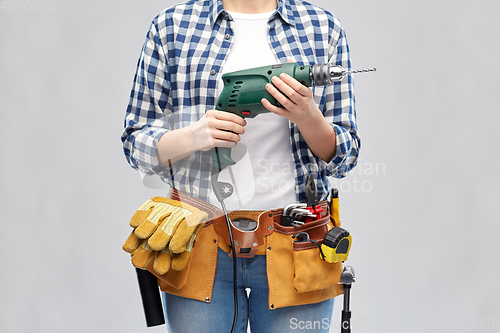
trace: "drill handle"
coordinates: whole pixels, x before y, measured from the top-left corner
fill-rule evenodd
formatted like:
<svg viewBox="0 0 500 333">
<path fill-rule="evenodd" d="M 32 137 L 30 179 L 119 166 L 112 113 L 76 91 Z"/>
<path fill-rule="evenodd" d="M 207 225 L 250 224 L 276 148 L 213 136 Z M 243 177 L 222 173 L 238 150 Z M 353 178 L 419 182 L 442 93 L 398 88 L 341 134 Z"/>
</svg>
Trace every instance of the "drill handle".
<svg viewBox="0 0 500 333">
<path fill-rule="evenodd" d="M 221 170 L 227 166 L 233 165 L 236 163 L 231 157 L 231 148 L 220 147 L 216 147 L 211 149 L 211 154 L 213 165 Z"/>
</svg>

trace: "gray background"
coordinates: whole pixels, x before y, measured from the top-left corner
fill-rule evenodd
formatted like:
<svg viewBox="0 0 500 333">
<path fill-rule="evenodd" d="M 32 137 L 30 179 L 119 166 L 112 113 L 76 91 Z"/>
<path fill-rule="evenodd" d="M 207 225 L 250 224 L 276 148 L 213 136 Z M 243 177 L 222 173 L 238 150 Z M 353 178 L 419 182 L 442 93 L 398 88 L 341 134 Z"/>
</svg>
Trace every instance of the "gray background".
<svg viewBox="0 0 500 333">
<path fill-rule="evenodd" d="M 353 332 L 471 332 L 500 330 L 498 217 L 499 161 L 499 80 L 498 47 L 500 2 L 493 0 L 463 1 L 426 1 L 366 0 L 339 1 L 315 0 L 317 4 L 333 12 L 345 25 L 355 68 L 378 67 L 378 72 L 355 77 L 359 128 L 363 141 L 359 168 L 337 184 L 341 189 L 341 217 L 344 226 L 353 233 L 354 243 L 348 263 L 355 267 L 358 279 L 352 289 Z M 52 1 L 46 11 L 34 11 L 36 1 L 1 1 L 0 18 L 0 139 L 2 150 L 0 162 L 0 193 L 1 217 L 0 332 L 165 332 L 164 326 L 146 330 L 135 275 L 121 246 L 129 231 L 127 224 L 132 213 L 146 199 L 160 192 L 142 187 L 137 174 L 126 163 L 119 138 L 138 56 L 150 22 L 156 14 L 176 1 Z M 340 311 L 340 297 L 335 314 Z"/>
</svg>

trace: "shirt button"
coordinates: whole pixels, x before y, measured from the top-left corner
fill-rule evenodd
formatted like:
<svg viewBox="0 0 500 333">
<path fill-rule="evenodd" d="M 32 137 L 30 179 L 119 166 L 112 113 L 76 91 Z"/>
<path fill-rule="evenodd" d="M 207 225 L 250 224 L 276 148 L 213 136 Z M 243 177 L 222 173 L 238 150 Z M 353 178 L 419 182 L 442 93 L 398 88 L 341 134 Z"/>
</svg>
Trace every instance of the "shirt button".
<svg viewBox="0 0 500 333">
<path fill-rule="evenodd" d="M 215 75 L 216 71 L 215 70 L 211 70 L 210 74 L 213 75 Z"/>
<path fill-rule="evenodd" d="M 226 34 L 225 37 L 226 40 L 230 38 L 230 35 L 228 34 Z"/>
</svg>

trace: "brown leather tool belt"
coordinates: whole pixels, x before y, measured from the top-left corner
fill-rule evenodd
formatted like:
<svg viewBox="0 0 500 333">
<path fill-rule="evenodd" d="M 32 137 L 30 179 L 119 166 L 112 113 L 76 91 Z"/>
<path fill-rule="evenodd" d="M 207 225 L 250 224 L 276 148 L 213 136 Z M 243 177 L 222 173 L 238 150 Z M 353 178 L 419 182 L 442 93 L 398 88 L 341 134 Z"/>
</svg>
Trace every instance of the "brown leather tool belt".
<svg viewBox="0 0 500 333">
<path fill-rule="evenodd" d="M 231 221 L 231 226 L 236 253 L 236 257 L 241 257 L 250 258 L 257 254 L 266 254 L 262 249 L 265 242 L 265 237 L 271 234 L 275 228 L 280 226 L 280 222 L 283 209 L 275 209 L 266 211 L 253 211 L 243 210 L 233 211 L 228 214 Z M 179 201 L 187 203 L 208 213 L 208 221 L 205 226 L 212 224 L 216 232 L 223 240 L 226 244 L 220 244 L 221 248 L 227 251 L 229 250 L 230 239 L 226 221 L 223 211 L 204 201 L 175 190 L 171 190 L 168 197 Z M 325 219 L 329 213 L 327 200 L 319 203 L 323 209 L 321 219 L 307 223 L 299 228 L 291 227 L 280 227 L 279 233 L 289 234 L 290 236 L 299 232 L 307 232 L 311 239 L 315 239 L 322 240 L 325 234 L 325 229 L 320 227 L 327 223 L 329 219 Z M 310 244 L 304 243 L 297 243 L 294 247 L 308 246 Z"/>
</svg>

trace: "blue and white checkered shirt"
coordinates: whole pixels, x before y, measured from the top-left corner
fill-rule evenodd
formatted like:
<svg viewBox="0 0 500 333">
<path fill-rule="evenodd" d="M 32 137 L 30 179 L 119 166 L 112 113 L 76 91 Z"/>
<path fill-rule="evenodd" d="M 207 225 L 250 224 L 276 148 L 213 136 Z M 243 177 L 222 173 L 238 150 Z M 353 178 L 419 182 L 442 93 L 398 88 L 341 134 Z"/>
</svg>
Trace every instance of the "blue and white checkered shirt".
<svg viewBox="0 0 500 333">
<path fill-rule="evenodd" d="M 126 158 L 132 167 L 148 174 L 157 174 L 183 192 L 207 200 L 211 187 L 210 182 L 211 160 L 210 153 L 199 151 L 172 165 L 172 177 L 170 169 L 160 169 L 157 157 L 158 140 L 166 132 L 187 126 L 199 120 L 207 110 L 215 109 L 217 81 L 232 44 L 231 15 L 223 9 L 222 0 L 192 0 L 164 10 L 152 22 L 139 60 L 125 120 L 125 127 L 122 137 Z M 328 163 L 313 155 L 296 126 L 290 122 L 290 131 L 295 170 L 297 201 L 305 202 L 305 178 L 309 173 L 315 178 L 319 196 L 323 199 L 327 197 L 329 189 L 328 176 L 342 178 L 356 165 L 360 146 L 360 141 L 357 131 L 352 77 L 348 75 L 345 79 L 330 86 L 313 87 L 314 99 L 327 120 L 331 123 L 337 134 L 336 156 Z M 351 70 L 349 51 L 344 31 L 339 20 L 328 12 L 305 2 L 294 0 L 278 0 L 277 10 L 269 21 L 269 43 L 282 64 L 288 59 L 307 65 L 332 63 Z"/>
</svg>

